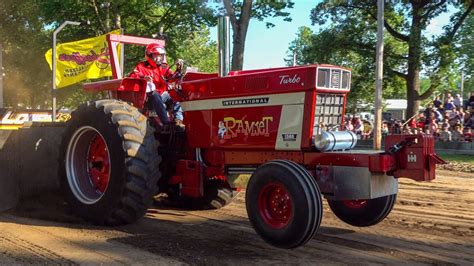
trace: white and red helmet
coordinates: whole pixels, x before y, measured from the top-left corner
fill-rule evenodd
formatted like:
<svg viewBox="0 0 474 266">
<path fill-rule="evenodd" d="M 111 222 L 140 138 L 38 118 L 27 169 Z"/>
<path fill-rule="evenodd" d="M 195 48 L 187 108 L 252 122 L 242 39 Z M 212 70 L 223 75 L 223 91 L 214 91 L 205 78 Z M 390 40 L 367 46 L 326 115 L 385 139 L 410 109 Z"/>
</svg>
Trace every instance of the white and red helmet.
<svg viewBox="0 0 474 266">
<path fill-rule="evenodd" d="M 146 59 L 151 65 L 156 67 L 164 63 L 166 63 L 166 52 L 165 47 L 157 43 L 151 43 L 146 46 L 145 53 L 145 57 Z"/>
</svg>

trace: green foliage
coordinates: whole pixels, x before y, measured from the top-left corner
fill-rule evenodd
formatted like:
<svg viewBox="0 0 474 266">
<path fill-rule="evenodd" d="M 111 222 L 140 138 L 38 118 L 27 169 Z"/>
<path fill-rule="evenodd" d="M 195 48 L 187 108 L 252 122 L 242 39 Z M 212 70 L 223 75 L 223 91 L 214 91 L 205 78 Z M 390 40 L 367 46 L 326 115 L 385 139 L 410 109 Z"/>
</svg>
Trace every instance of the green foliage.
<svg viewBox="0 0 474 266">
<path fill-rule="evenodd" d="M 194 32 L 188 39 L 184 41 L 180 47 L 176 51 L 176 58 L 180 58 L 184 60 L 186 65 L 197 68 L 201 72 L 218 72 L 217 66 L 218 52 L 216 43 L 210 41 L 208 29 L 202 29 L 202 30 Z"/>
<path fill-rule="evenodd" d="M 310 49 L 312 42 L 313 35 L 313 31 L 309 27 L 303 26 L 298 29 L 297 38 L 290 43 L 287 53 L 287 57 L 284 60 L 287 66 L 293 65 L 294 56 L 296 56 L 296 65 L 302 65 L 310 62 L 311 59 L 305 57 L 310 54 Z"/>
<path fill-rule="evenodd" d="M 394 2 L 390 1 L 385 3 L 384 70 L 384 97 L 400 97 L 406 91 L 409 103 L 409 112 L 415 110 L 420 100 L 428 99 L 433 92 L 453 86 L 458 68 L 453 42 L 456 38 L 456 33 L 473 9 L 473 1 L 458 1 L 452 0 L 443 2 L 427 1 L 417 4 L 411 1 Z M 312 22 L 321 26 L 320 30 L 313 35 L 311 44 L 303 50 L 303 63 L 328 63 L 346 66 L 353 69 L 353 92 L 348 100 L 354 105 L 363 98 L 366 102 L 374 102 L 372 97 L 375 79 L 376 14 L 377 10 L 376 1 L 364 0 L 339 1 L 325 0 L 315 6 L 311 13 Z M 452 15 L 452 23 L 445 28 L 446 32 L 435 39 L 429 40 L 422 35 L 431 19 L 447 11 L 448 5 L 455 5 L 459 10 Z M 429 79 L 429 87 L 420 89 L 420 76 L 423 72 Z M 290 46 L 301 41 L 297 39 Z"/>
<path fill-rule="evenodd" d="M 464 93 L 465 97 L 469 97 L 470 92 L 474 92 L 474 16 L 471 15 L 463 26 L 460 30 L 459 35 L 459 41 L 457 42 L 456 51 L 458 58 L 459 58 L 460 68 L 464 73 L 465 77 L 464 86 Z M 457 82 L 461 82 L 461 80 L 457 80 Z"/>
<path fill-rule="evenodd" d="M 45 89 L 51 80 L 43 77 L 50 77 L 47 64 L 44 60 L 44 51 L 51 43 L 50 38 L 43 28 L 43 23 L 41 19 L 38 15 L 39 10 L 33 1 L 24 1 L 2 0 L 0 3 L 0 28 L 1 44 L 3 47 L 3 66 L 5 69 L 5 76 L 3 80 L 5 106 L 16 106 L 19 104 L 24 107 L 36 107 L 43 108 L 46 102 L 50 97 L 47 98 L 49 91 Z"/>
<path fill-rule="evenodd" d="M 204 71 L 213 71 L 217 68 L 215 43 L 209 43 L 209 32 L 205 26 L 215 25 L 213 10 L 207 7 L 207 2 L 203 0 L 190 1 L 172 0 L 163 1 L 143 0 L 116 0 L 112 1 L 100 0 L 81 1 L 69 0 L 24 0 L 20 1 L 2 0 L 0 4 L 0 34 L 4 51 L 3 62 L 6 72 L 4 83 L 6 104 L 12 106 L 19 104 L 23 106 L 47 108 L 51 102 L 51 71 L 44 59 L 44 54 L 51 46 L 52 30 L 59 26 L 65 20 L 85 22 L 89 20 L 90 24 L 83 23 L 79 26 L 66 26 L 58 36 L 58 43 L 78 40 L 103 34 L 117 28 L 124 28 L 124 34 L 148 37 L 156 36 L 166 39 L 169 60 L 182 57 L 189 63 L 197 66 Z M 96 94 L 83 93 L 80 84 L 57 91 L 58 106 L 73 108 L 82 102 L 104 96 Z M 125 73 L 129 72 L 137 62 L 144 59 L 143 47 L 134 47 L 127 45 L 125 51 Z"/>
<path fill-rule="evenodd" d="M 251 0 L 250 1 L 234 0 L 222 0 L 223 5 L 213 5 L 216 14 L 225 14 L 229 16 L 233 32 L 232 36 L 233 41 L 231 70 L 242 70 L 243 66 L 245 43 L 248 27 L 251 19 L 257 19 L 261 21 L 269 17 L 283 17 L 283 21 L 291 21 L 291 17 L 289 17 L 289 12 L 284 11 L 287 8 L 293 8 L 294 2 L 289 0 L 285 1 L 275 1 L 259 0 L 255 1 Z M 276 26 L 268 21 L 267 23 L 267 27 L 271 27 Z"/>
</svg>

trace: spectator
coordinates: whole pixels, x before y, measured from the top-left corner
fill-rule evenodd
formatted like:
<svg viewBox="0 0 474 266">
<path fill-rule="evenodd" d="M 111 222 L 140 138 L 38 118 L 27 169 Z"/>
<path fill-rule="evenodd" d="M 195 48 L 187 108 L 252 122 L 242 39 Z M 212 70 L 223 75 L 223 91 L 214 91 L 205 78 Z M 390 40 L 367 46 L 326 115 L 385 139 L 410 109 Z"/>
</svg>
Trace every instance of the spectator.
<svg viewBox="0 0 474 266">
<path fill-rule="evenodd" d="M 382 136 L 387 136 L 389 133 L 389 129 L 387 124 L 388 123 L 384 121 L 382 124 L 381 132 Z"/>
<path fill-rule="evenodd" d="M 449 127 L 447 128 L 443 127 L 440 133 L 439 140 L 442 141 L 451 141 L 451 132 L 449 131 Z"/>
<path fill-rule="evenodd" d="M 473 136 L 472 129 L 469 127 L 465 127 L 464 130 L 463 136 L 465 141 L 470 142 L 474 141 L 473 140 Z"/>
<path fill-rule="evenodd" d="M 404 128 L 403 126 L 402 134 L 412 134 L 412 129 L 409 125 L 408 127 L 408 124 L 405 124 Z"/>
<path fill-rule="evenodd" d="M 458 108 L 462 107 L 463 103 L 463 102 L 462 98 L 460 94 L 456 94 L 455 99 L 454 97 L 453 104 L 454 104 L 456 108 Z"/>
<path fill-rule="evenodd" d="M 454 110 L 455 108 L 455 107 L 452 100 L 447 100 L 444 105 L 444 109 L 445 111 L 450 110 Z"/>
<path fill-rule="evenodd" d="M 448 113 L 449 119 L 449 123 L 452 129 L 457 124 L 461 124 L 462 122 L 458 113 L 458 111 L 454 110 Z"/>
<path fill-rule="evenodd" d="M 433 106 L 438 109 L 442 106 L 442 100 L 441 102 L 440 97 L 438 94 L 438 97 L 437 95 L 433 101 Z"/>
<path fill-rule="evenodd" d="M 448 92 L 446 95 L 446 99 L 445 102 L 453 102 L 454 99 L 451 93 Z"/>
<path fill-rule="evenodd" d="M 474 92 L 471 92 L 470 99 L 469 97 L 468 103 L 468 107 L 474 108 Z"/>
<path fill-rule="evenodd" d="M 416 117 L 413 117 L 407 124 L 411 130 L 412 129 L 417 128 L 417 121 Z"/>
<path fill-rule="evenodd" d="M 470 127 L 471 129 L 474 128 L 474 113 L 472 110 L 471 112 L 468 119 L 467 118 L 464 124 L 465 127 Z"/>
<path fill-rule="evenodd" d="M 461 107 L 456 111 L 458 111 L 458 115 L 461 122 L 462 123 L 464 123 L 466 115 L 464 111 L 464 109 L 465 108 Z"/>
<path fill-rule="evenodd" d="M 432 108 L 433 108 L 431 104 L 429 104 L 425 109 L 423 112 L 425 118 L 428 119 L 430 116 L 432 112 Z"/>
<path fill-rule="evenodd" d="M 402 122 L 399 120 L 394 120 L 392 128 L 393 126 L 392 133 L 395 134 L 400 134 L 402 129 Z"/>
<path fill-rule="evenodd" d="M 418 120 L 416 124 L 416 128 L 421 129 L 423 129 L 425 125 L 426 121 L 426 118 L 423 113 L 420 113 L 418 116 Z"/>
<path fill-rule="evenodd" d="M 348 131 L 353 131 L 354 129 L 354 125 L 353 127 L 352 121 L 351 119 L 347 119 L 345 122 L 345 130 Z"/>
<path fill-rule="evenodd" d="M 437 109 L 439 108 L 433 108 L 433 113 L 437 122 L 441 122 L 443 121 L 443 117 L 442 113 Z"/>
<path fill-rule="evenodd" d="M 364 132 L 364 125 L 361 119 L 359 118 L 361 117 L 357 117 L 356 120 L 356 122 L 354 124 L 354 132 L 357 136 L 358 135 L 362 136 Z"/>
<path fill-rule="evenodd" d="M 429 122 L 427 126 L 427 129 L 434 135 L 438 128 L 438 124 L 434 118 L 430 118 Z"/>
<path fill-rule="evenodd" d="M 463 141 L 464 139 L 462 129 L 460 125 L 455 125 L 454 127 L 454 131 L 452 133 L 451 139 L 454 141 Z"/>
<path fill-rule="evenodd" d="M 437 141 L 440 137 L 440 133 L 441 131 L 439 127 L 438 127 L 434 133 L 433 134 L 434 137 Z"/>
<path fill-rule="evenodd" d="M 449 122 L 449 118 L 445 117 L 445 118 L 442 123 L 442 127 L 443 131 L 444 129 L 449 130 L 450 126 Z"/>
</svg>

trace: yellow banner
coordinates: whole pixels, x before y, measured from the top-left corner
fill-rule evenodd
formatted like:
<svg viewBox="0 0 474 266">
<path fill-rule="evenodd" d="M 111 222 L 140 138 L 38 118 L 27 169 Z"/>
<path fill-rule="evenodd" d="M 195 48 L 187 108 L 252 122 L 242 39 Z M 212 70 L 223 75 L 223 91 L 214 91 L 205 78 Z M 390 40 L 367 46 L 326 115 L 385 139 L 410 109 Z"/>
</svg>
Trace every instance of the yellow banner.
<svg viewBox="0 0 474 266">
<path fill-rule="evenodd" d="M 105 35 L 78 41 L 60 44 L 56 46 L 56 84 L 57 88 L 62 88 L 79 82 L 88 79 L 92 79 L 109 76 L 112 76 L 108 46 Z M 49 64 L 52 70 L 52 48 L 45 53 L 46 60 Z M 120 34 L 120 30 L 111 31 L 110 34 Z"/>
</svg>

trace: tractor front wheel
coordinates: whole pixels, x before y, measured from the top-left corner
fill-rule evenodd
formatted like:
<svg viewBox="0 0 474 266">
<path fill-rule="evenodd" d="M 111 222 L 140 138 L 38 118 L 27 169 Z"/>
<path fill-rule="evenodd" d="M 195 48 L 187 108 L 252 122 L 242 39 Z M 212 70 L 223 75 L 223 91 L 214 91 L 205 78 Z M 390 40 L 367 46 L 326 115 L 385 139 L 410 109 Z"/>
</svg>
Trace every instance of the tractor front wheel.
<svg viewBox="0 0 474 266">
<path fill-rule="evenodd" d="M 158 142 L 154 139 L 153 129 L 148 123 L 146 118 L 135 108 L 123 102 L 115 100 L 101 100 L 82 105 L 73 113 L 63 137 L 59 161 L 59 176 L 62 177 L 61 186 L 71 210 L 89 222 L 105 225 L 117 225 L 131 223 L 142 217 L 153 202 L 153 197 L 157 191 L 157 183 L 160 176 L 159 166 L 161 159 L 158 153 Z"/>
<path fill-rule="evenodd" d="M 305 168 L 293 162 L 284 160 L 274 160 L 266 163 L 257 168 L 251 177 L 247 187 L 246 196 L 246 206 L 249 219 L 257 233 L 268 243 L 277 247 L 284 248 L 295 248 L 304 244 L 313 237 L 320 225 L 322 217 L 322 202 L 319 188 L 312 176 Z"/>
<path fill-rule="evenodd" d="M 357 200 L 342 200 L 344 201 L 327 200 L 330 208 L 337 217 L 344 222 L 353 226 L 364 227 L 375 225 L 385 219 L 391 211 L 396 201 L 396 194 L 373 199 Z"/>
</svg>

